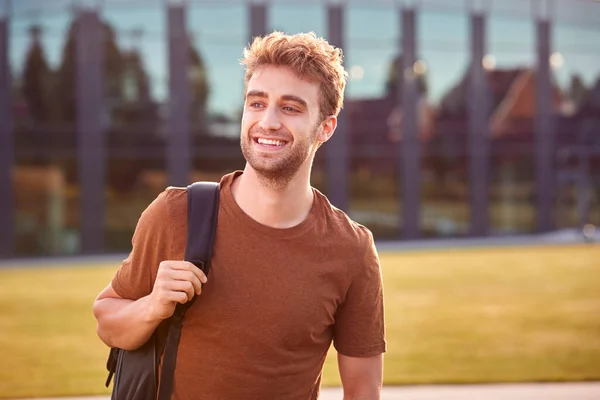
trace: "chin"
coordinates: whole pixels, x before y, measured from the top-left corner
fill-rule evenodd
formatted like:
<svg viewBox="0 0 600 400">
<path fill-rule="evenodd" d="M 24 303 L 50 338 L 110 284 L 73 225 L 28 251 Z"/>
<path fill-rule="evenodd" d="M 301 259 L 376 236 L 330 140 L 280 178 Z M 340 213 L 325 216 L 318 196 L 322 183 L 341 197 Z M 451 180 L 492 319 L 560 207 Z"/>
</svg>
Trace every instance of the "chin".
<svg viewBox="0 0 600 400">
<path fill-rule="evenodd" d="M 253 170 L 260 174 L 266 174 L 270 175 L 283 174 L 289 173 L 289 169 L 282 165 L 275 165 L 268 163 L 254 162 L 247 162 Z"/>
</svg>

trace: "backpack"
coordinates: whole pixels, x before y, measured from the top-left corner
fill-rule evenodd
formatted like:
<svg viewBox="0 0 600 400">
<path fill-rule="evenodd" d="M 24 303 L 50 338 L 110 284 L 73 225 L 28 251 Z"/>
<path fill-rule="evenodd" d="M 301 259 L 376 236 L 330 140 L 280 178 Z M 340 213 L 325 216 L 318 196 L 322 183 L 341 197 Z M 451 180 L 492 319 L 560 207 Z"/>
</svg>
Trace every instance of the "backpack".
<svg viewBox="0 0 600 400">
<path fill-rule="evenodd" d="M 163 321 L 147 342 L 136 350 L 125 350 L 117 348 L 111 348 L 106 365 L 109 372 L 105 387 L 108 387 L 114 374 L 114 381 L 111 400 L 169 400 L 173 389 L 173 377 L 174 373 L 183 317 L 185 313 L 197 298 L 195 295 L 193 299 L 184 304 L 177 304 L 174 314 L 169 318 Z M 194 264 L 208 275 L 216 230 L 219 198 L 219 183 L 207 182 L 197 182 L 187 187 L 188 205 L 188 227 L 185 252 L 185 260 Z M 157 332 L 162 329 L 168 331 L 166 340 L 161 341 Z M 164 354 L 160 377 L 160 387 L 158 377 L 158 364 L 164 349 Z"/>
</svg>

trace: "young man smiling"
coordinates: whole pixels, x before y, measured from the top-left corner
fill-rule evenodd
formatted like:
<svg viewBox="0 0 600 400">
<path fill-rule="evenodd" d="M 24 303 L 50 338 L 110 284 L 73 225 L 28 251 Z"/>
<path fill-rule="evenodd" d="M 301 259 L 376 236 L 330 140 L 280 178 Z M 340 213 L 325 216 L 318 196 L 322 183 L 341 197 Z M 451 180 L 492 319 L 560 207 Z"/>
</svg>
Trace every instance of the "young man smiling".
<svg viewBox="0 0 600 400">
<path fill-rule="evenodd" d="M 383 358 L 385 346 L 382 279 L 379 261 L 370 231 L 352 220 L 329 203 L 326 197 L 310 185 L 310 174 L 315 153 L 334 133 L 342 103 L 347 74 L 342 65 L 342 52 L 313 34 L 286 35 L 276 32 L 255 40 L 244 52 L 243 64 L 246 68 L 244 110 L 241 129 L 241 149 L 247 163 L 243 171 L 236 171 L 223 177 L 220 183 L 219 219 L 209 279 L 191 264 L 183 261 L 187 224 L 187 197 L 185 188 L 168 188 L 142 213 L 132 240 L 133 249 L 109 284 L 98 296 L 94 304 L 98 335 L 109 346 L 134 349 L 142 345 L 162 321 L 172 315 L 177 303 L 186 303 L 195 293 L 201 295 L 185 315 L 179 347 L 172 399 L 249 399 L 306 400 L 318 398 L 323 364 L 332 341 L 338 353 L 338 363 L 345 399 L 380 399 Z"/>
</svg>

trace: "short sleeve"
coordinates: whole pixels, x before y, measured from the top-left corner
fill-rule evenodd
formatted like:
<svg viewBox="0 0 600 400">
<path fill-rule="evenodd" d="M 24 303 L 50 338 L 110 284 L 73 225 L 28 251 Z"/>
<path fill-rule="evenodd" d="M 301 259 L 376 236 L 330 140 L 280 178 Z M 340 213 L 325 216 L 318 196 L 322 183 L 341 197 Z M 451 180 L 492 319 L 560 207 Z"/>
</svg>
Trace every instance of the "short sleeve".
<svg viewBox="0 0 600 400">
<path fill-rule="evenodd" d="M 351 357 L 369 357 L 386 352 L 383 292 L 383 284 L 380 263 L 371 233 L 368 231 L 368 238 L 363 245 L 366 250 L 362 261 L 353 277 L 343 303 L 337 311 L 334 329 L 334 347 L 339 353 Z"/>
<path fill-rule="evenodd" d="M 160 262 L 169 259 L 172 245 L 172 236 L 170 223 L 164 221 L 170 221 L 167 197 L 169 191 L 164 191 L 142 212 L 132 238 L 132 250 L 113 277 L 111 284 L 116 293 L 120 296 L 127 299 L 136 300 L 151 293 Z"/>
</svg>

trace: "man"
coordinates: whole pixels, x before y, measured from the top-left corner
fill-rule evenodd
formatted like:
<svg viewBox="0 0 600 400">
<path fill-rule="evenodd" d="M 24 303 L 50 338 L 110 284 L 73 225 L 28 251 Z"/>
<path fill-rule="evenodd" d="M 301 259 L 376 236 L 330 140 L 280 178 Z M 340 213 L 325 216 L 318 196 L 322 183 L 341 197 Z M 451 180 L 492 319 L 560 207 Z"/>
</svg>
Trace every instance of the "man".
<svg viewBox="0 0 600 400">
<path fill-rule="evenodd" d="M 183 260 L 187 225 L 187 197 L 185 188 L 167 188 L 142 214 L 132 240 L 133 249 L 110 283 L 99 295 L 94 304 L 94 313 L 98 321 L 98 335 L 108 346 L 133 349 L 142 345 L 162 321 L 172 315 L 177 303 L 185 303 L 196 294 L 200 295 L 185 315 L 175 371 L 173 399 L 247 399 L 306 400 L 318 398 L 323 364 L 332 341 L 338 353 L 338 363 L 345 399 L 379 399 L 382 381 L 382 355 L 385 351 L 382 282 L 379 262 L 370 231 L 349 219 L 344 213 L 331 205 L 323 194 L 310 186 L 310 173 L 315 151 L 333 135 L 342 103 L 347 74 L 342 65 L 342 52 L 311 33 L 289 36 L 277 32 L 257 39 L 244 52 L 243 64 L 246 68 L 244 110 L 241 129 L 241 148 L 247 162 L 244 170 L 225 175 L 220 182 L 219 218 L 209 277 Z"/>
</svg>

